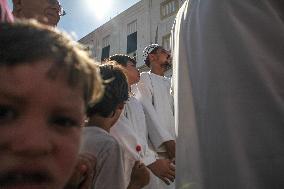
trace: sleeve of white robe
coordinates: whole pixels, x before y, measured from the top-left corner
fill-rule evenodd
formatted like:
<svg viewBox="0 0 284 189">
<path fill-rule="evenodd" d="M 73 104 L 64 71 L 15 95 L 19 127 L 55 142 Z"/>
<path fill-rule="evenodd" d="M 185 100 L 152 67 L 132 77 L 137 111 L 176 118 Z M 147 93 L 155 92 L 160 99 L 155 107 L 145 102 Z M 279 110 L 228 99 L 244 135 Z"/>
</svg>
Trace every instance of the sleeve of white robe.
<svg viewBox="0 0 284 189">
<path fill-rule="evenodd" d="M 136 97 L 142 104 L 144 109 L 145 115 L 145 116 L 149 118 L 147 124 L 148 129 L 149 133 L 149 137 L 152 143 L 156 149 L 160 148 L 163 143 L 170 140 L 175 140 L 171 135 L 163 126 L 163 120 L 160 120 L 158 115 L 153 105 L 153 99 L 152 95 L 151 82 L 147 74 L 148 73 L 144 74 L 141 74 L 141 76 L 140 80 L 137 84 L 134 89 L 134 92 Z"/>
<path fill-rule="evenodd" d="M 157 155 L 153 150 L 154 149 L 150 149 L 148 146 L 145 151 L 145 154 L 143 158 L 142 157 L 142 162 L 147 166 L 151 164 L 156 161 L 158 156 Z"/>
<path fill-rule="evenodd" d="M 145 133 L 135 133 L 135 131 L 133 131 L 133 127 L 130 125 L 132 124 L 126 117 L 122 115 L 116 124 L 111 128 L 110 133 L 113 137 L 114 136 L 121 146 L 124 152 L 127 157 L 126 159 L 129 159 L 133 161 L 137 160 L 141 160 L 146 166 L 156 161 L 156 153 L 148 147 L 148 144 L 141 144 L 139 140 L 138 141 L 139 134 L 143 135 Z M 142 148 L 141 152 L 137 152 L 136 149 L 137 145 L 140 145 Z"/>
</svg>

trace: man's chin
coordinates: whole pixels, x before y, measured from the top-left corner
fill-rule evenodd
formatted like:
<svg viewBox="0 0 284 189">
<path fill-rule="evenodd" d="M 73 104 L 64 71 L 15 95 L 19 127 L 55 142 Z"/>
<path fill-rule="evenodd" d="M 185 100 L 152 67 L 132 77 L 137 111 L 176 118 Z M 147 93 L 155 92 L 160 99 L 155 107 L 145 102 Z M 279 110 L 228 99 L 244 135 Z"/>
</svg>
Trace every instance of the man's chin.
<svg viewBox="0 0 284 189">
<path fill-rule="evenodd" d="M 166 70 L 170 69 L 172 66 L 170 63 L 165 63 L 167 64 L 162 64 L 161 67 Z"/>
<path fill-rule="evenodd" d="M 42 23 L 47 25 L 55 27 L 56 25 L 57 27 L 57 23 L 60 21 L 58 19 L 52 16 L 47 16 L 49 17 L 45 17 L 45 18 L 41 20 Z"/>
</svg>

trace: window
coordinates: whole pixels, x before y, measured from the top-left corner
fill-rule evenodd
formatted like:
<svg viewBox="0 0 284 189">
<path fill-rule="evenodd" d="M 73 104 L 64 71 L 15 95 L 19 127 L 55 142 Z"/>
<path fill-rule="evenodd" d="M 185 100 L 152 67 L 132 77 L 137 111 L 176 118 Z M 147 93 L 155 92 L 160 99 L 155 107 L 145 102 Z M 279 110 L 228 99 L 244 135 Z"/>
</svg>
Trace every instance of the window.
<svg viewBox="0 0 284 189">
<path fill-rule="evenodd" d="M 178 10 L 178 0 L 168 0 L 164 1 L 162 4 L 161 2 L 160 11 L 161 19 L 163 19 L 170 16 L 175 14 Z"/>
<path fill-rule="evenodd" d="M 127 54 L 134 53 L 136 52 L 137 48 L 137 22 L 136 20 L 132 22 L 127 25 Z"/>
<path fill-rule="evenodd" d="M 132 22 L 127 25 L 127 33 L 128 35 L 133 33 L 137 31 L 137 20 L 136 20 Z"/>
<path fill-rule="evenodd" d="M 170 46 L 171 34 L 170 33 L 168 34 L 164 36 L 163 35 L 162 41 L 162 45 L 166 50 L 170 50 Z"/>
<path fill-rule="evenodd" d="M 137 50 L 137 32 L 135 32 L 127 36 L 127 54 L 134 52 Z"/>
<path fill-rule="evenodd" d="M 110 50 L 110 46 L 106 46 L 108 47 L 104 47 L 102 50 L 101 61 L 103 61 L 109 57 Z"/>
<path fill-rule="evenodd" d="M 110 51 L 110 35 L 109 35 L 104 38 L 103 39 L 103 45 L 101 57 L 101 61 L 103 61 L 107 58 L 109 57 Z"/>
<path fill-rule="evenodd" d="M 103 47 L 111 46 L 110 45 L 110 35 L 109 35 L 103 38 Z"/>
</svg>

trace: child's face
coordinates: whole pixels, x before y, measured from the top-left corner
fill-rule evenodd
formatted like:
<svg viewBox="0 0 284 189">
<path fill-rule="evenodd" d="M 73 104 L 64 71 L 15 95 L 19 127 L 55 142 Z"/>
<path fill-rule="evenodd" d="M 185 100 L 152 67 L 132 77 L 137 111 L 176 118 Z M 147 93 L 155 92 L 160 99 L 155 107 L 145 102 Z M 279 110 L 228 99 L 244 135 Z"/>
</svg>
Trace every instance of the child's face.
<svg viewBox="0 0 284 189">
<path fill-rule="evenodd" d="M 79 148 L 81 128 L 84 122 L 85 114 L 85 107 L 83 97 L 83 93 L 81 87 L 70 88 L 65 79 L 65 73 L 58 72 L 57 78 L 53 80 L 47 77 L 47 72 L 53 63 L 49 61 L 43 61 L 32 64 L 24 64 L 11 67 L 0 66 L 0 188 L 8 189 L 13 188 L 19 189 L 24 188 L 34 189 L 35 188 L 49 188 L 58 189 L 62 188 L 69 178 L 75 165 Z"/>
<path fill-rule="evenodd" d="M 137 69 L 135 64 L 132 63 L 134 62 L 128 61 L 125 68 L 126 70 L 127 77 L 128 81 L 128 84 L 131 85 L 137 83 L 140 79 L 140 75 L 138 69 Z"/>
</svg>

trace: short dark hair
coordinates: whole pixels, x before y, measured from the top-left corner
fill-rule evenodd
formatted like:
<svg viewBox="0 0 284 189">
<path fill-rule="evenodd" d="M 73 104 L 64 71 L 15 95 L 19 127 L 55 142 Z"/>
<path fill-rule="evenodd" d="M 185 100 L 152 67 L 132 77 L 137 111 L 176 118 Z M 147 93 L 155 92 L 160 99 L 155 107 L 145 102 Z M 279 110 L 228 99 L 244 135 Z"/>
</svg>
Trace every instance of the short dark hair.
<svg viewBox="0 0 284 189">
<path fill-rule="evenodd" d="M 157 47 L 150 52 L 152 53 L 149 53 L 145 61 L 146 66 L 150 68 L 150 63 L 149 56 L 150 54 L 154 54 L 157 53 L 157 50 L 163 48 L 159 46 Z"/>
<path fill-rule="evenodd" d="M 86 105 L 97 100 L 102 93 L 103 88 L 100 76 L 98 72 L 98 67 L 88 54 L 83 50 L 82 46 L 77 43 L 67 36 L 54 28 L 43 25 L 35 21 L 22 21 L 11 24 L 9 23 L 0 23 L 0 67 L 5 66 L 16 66 L 22 64 L 32 64 L 40 60 L 49 60 L 54 62 L 47 75 L 51 78 L 54 78 L 62 71 L 67 74 L 66 81 L 71 88 L 82 84 L 84 98 Z"/>
<path fill-rule="evenodd" d="M 136 60 L 135 59 L 130 57 L 130 56 L 123 54 L 116 54 L 114 55 L 110 57 L 109 56 L 109 61 L 116 61 L 116 62 L 124 67 L 128 66 L 127 65 L 127 62 L 130 61 L 135 65 L 137 64 Z"/>
<path fill-rule="evenodd" d="M 88 117 L 90 117 L 93 115 L 99 115 L 103 117 L 109 117 L 115 110 L 120 103 L 123 103 L 128 100 L 129 96 L 128 91 L 128 84 L 126 76 L 123 71 L 123 68 L 113 61 L 109 61 L 99 66 L 101 76 L 104 81 L 105 88 L 105 92 L 103 96 L 100 101 L 96 104 L 92 105 L 89 106 L 87 113 Z"/>
</svg>

